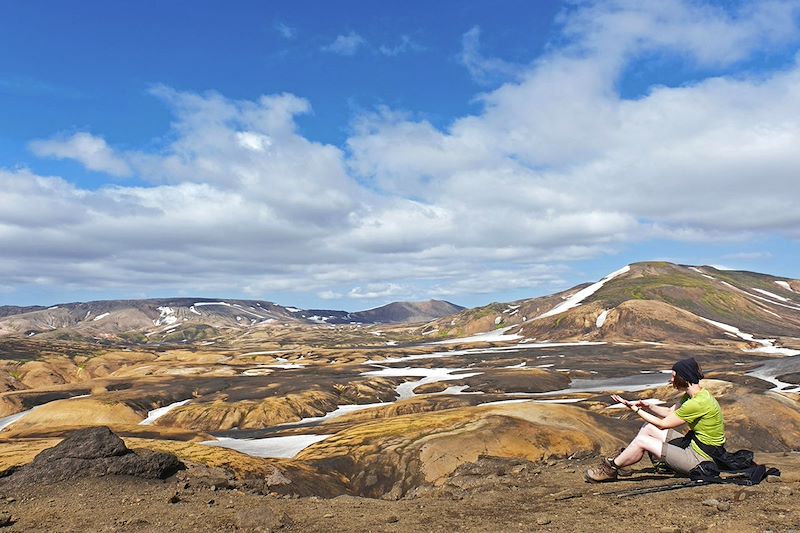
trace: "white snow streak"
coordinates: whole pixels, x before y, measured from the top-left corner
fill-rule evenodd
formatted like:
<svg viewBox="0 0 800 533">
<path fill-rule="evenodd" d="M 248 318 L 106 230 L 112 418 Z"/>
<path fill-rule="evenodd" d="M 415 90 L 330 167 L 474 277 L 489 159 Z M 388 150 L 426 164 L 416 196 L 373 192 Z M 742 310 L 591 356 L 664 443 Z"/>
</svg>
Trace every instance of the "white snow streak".
<svg viewBox="0 0 800 533">
<path fill-rule="evenodd" d="M 419 386 L 435 382 L 463 379 L 482 374 L 482 372 L 476 372 L 453 375 L 454 372 L 462 372 L 470 369 L 464 368 L 423 368 L 408 367 L 404 368 L 383 368 L 379 370 L 368 371 L 361 374 L 366 375 L 389 377 L 419 377 L 423 378 L 417 381 L 403 383 L 397 387 L 396 391 L 399 397 L 398 400 L 403 400 L 416 396 L 413 390 Z"/>
<path fill-rule="evenodd" d="M 254 457 L 277 458 L 291 458 L 310 445 L 332 436 L 328 435 L 297 435 L 256 439 L 241 439 L 222 437 L 215 441 L 209 441 L 199 442 L 203 445 L 223 447 L 236 450 Z"/>
<path fill-rule="evenodd" d="M 751 334 L 742 332 L 736 327 L 726 324 L 710 320 L 703 317 L 698 317 L 703 320 L 723 330 L 731 333 L 744 340 L 762 345 L 760 348 L 750 349 L 742 349 L 746 352 L 755 352 L 777 354 L 788 356 L 792 356 L 800 354 L 800 350 L 796 350 L 785 348 L 781 348 L 774 345 L 775 339 L 757 339 Z"/>
<path fill-rule="evenodd" d="M 796 393 L 800 392 L 800 385 L 793 384 L 784 382 L 778 379 L 777 378 L 772 371 L 767 370 L 764 368 L 760 368 L 747 374 L 748 376 L 752 376 L 763 380 L 773 384 L 775 386 L 771 391 L 782 392 L 787 392 Z"/>
<path fill-rule="evenodd" d="M 751 297 L 771 304 L 796 310 L 800 310 L 800 307 L 778 302 L 771 299 L 756 295 L 738 288 L 728 283 L 723 281 L 721 283 L 733 289 Z"/>
<path fill-rule="evenodd" d="M 138 425 L 150 425 L 154 423 L 157 419 L 165 415 L 170 411 L 191 401 L 192 398 L 176 402 L 175 402 L 166 406 L 155 409 L 148 412 L 148 416 L 142 421 Z"/>
<path fill-rule="evenodd" d="M 775 299 L 779 300 L 783 302 L 791 302 L 791 300 L 768 291 L 761 289 L 755 288 L 751 289 L 755 291 L 772 298 Z"/>
<path fill-rule="evenodd" d="M 394 402 L 380 402 L 382 403 L 360 404 L 349 404 L 337 406 L 337 409 L 322 416 L 318 417 L 312 417 L 304 418 L 297 422 L 290 424 L 291 425 L 299 425 L 309 423 L 321 422 L 359 411 L 391 405 Z"/>
<path fill-rule="evenodd" d="M 596 326 L 597 328 L 601 328 L 604 324 L 606 320 L 609 310 L 603 310 L 597 318 L 596 322 Z"/>
<path fill-rule="evenodd" d="M 157 326 L 164 324 L 170 325 L 175 323 L 178 319 L 174 314 L 174 310 L 169 307 L 158 307 L 160 314 L 159 318 L 154 321 L 154 325 Z"/>
<path fill-rule="evenodd" d="M 505 334 L 505 332 L 517 326 L 513 325 L 488 332 L 477 334 L 472 336 L 435 342 L 431 344 L 450 344 L 476 342 L 500 342 L 517 340 L 523 338 L 523 336 L 518 334 Z"/>
<path fill-rule="evenodd" d="M 577 292 L 552 309 L 536 317 L 537 319 L 552 316 L 569 310 L 581 304 L 587 298 L 596 292 L 607 282 L 616 277 L 629 271 L 631 266 L 628 265 L 608 275 L 601 280 Z"/>
</svg>

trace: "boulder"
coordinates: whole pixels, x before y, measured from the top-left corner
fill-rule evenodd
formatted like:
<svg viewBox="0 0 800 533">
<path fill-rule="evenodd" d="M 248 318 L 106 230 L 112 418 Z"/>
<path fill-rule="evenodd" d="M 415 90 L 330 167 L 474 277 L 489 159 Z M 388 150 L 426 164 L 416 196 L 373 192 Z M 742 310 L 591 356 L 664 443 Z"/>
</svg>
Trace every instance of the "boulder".
<svg viewBox="0 0 800 533">
<path fill-rule="evenodd" d="M 135 452 L 127 448 L 123 440 L 106 427 L 92 427 L 73 432 L 55 447 L 47 449 L 38 454 L 30 464 L 21 468 L 8 479 L 11 483 L 50 483 L 83 477 L 98 477 L 108 475 L 127 475 L 144 478 L 161 479 L 168 477 L 184 467 L 174 454 L 148 451 Z"/>
</svg>

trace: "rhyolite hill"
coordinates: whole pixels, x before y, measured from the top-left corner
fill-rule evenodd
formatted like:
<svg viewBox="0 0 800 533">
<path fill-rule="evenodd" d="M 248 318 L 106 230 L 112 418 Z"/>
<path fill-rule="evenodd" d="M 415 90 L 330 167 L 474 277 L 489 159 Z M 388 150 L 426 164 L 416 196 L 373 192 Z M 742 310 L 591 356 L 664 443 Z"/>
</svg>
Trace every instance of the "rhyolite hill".
<svg viewBox="0 0 800 533">
<path fill-rule="evenodd" d="M 503 328 L 509 333 L 539 340 L 580 340 L 589 341 L 638 340 L 658 342 L 668 341 L 707 344 L 716 340 L 743 339 L 741 335 L 754 334 L 760 338 L 787 336 L 796 336 L 800 330 L 800 281 L 753 272 L 721 270 L 709 266 L 693 267 L 661 262 L 645 262 L 630 265 L 628 270 L 604 282 L 576 305 L 556 314 L 548 314 L 553 309 L 591 286 L 587 283 L 553 295 L 479 307 L 431 322 L 421 329 L 421 333 L 431 337 L 445 338 Z M 739 333 L 723 326 L 739 329 Z"/>
</svg>

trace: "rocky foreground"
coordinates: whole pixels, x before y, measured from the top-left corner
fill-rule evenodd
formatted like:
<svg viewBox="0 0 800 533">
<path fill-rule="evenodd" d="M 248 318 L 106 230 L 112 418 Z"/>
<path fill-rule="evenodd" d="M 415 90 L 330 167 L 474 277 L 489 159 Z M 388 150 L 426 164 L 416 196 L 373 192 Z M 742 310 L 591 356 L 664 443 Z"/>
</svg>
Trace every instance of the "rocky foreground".
<svg viewBox="0 0 800 533">
<path fill-rule="evenodd" d="M 441 485 L 392 501 L 343 495 L 335 498 L 299 497 L 268 492 L 236 479 L 227 470 L 187 463 L 186 468 L 162 480 L 131 476 L 79 477 L 57 482 L 28 482 L 18 477 L 24 470 L 5 478 L 0 486 L 0 519 L 5 531 L 47 532 L 56 531 L 169 531 L 182 532 L 227 531 L 384 531 L 487 532 L 510 531 L 660 531 L 664 532 L 735 531 L 788 531 L 800 528 L 800 508 L 796 503 L 800 488 L 800 453 L 758 454 L 757 460 L 782 469 L 783 476 L 752 487 L 729 485 L 709 486 L 620 498 L 615 493 L 621 490 L 670 484 L 680 480 L 654 473 L 643 461 L 631 476 L 614 483 L 596 485 L 583 482 L 583 471 L 597 459 L 588 457 L 535 462 L 487 457 L 462 465 Z M 289 480 L 272 479 L 275 484 Z"/>
</svg>

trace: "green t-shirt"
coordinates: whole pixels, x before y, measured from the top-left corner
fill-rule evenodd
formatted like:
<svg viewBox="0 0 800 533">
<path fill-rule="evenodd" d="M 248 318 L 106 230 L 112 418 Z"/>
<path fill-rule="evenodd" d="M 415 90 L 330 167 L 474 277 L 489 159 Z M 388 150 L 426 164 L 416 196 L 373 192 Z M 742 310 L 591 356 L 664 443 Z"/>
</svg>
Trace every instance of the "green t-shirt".
<svg viewBox="0 0 800 533">
<path fill-rule="evenodd" d="M 702 443 L 715 446 L 721 446 L 725 443 L 723 415 L 719 405 L 715 398 L 707 390 L 703 389 L 691 399 L 686 394 L 680 406 L 675 412 L 676 416 L 685 421 L 690 428 Z M 711 459 L 693 440 L 690 445 L 699 455 L 711 461 Z"/>
</svg>

